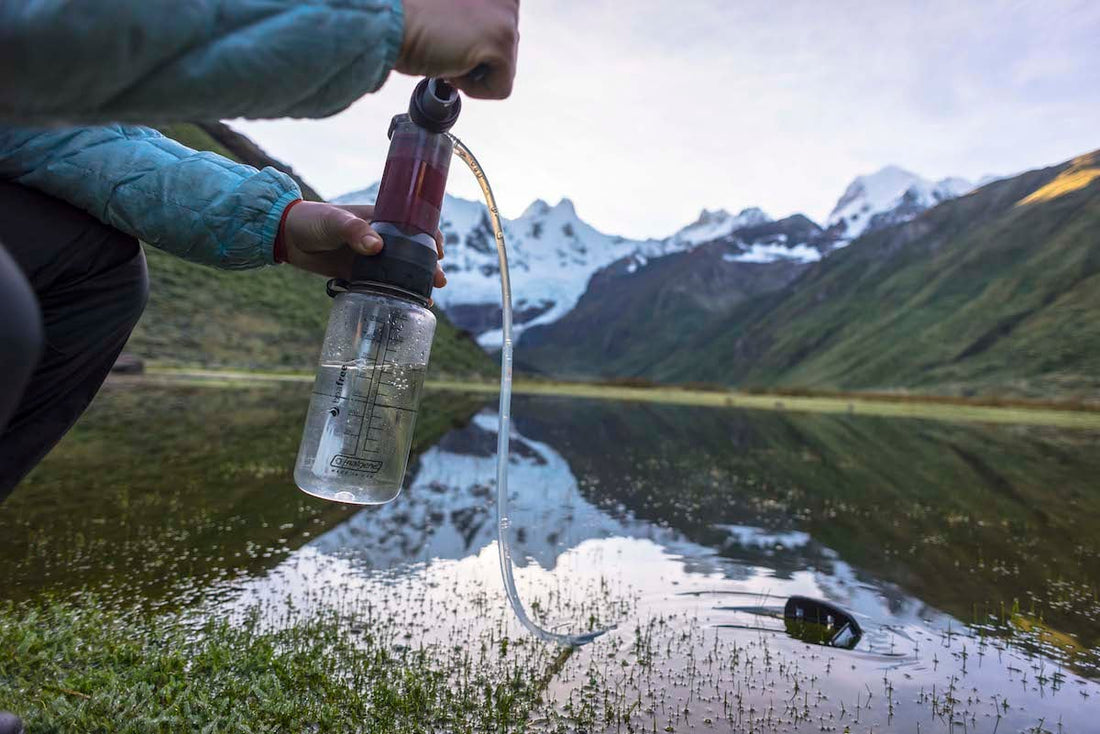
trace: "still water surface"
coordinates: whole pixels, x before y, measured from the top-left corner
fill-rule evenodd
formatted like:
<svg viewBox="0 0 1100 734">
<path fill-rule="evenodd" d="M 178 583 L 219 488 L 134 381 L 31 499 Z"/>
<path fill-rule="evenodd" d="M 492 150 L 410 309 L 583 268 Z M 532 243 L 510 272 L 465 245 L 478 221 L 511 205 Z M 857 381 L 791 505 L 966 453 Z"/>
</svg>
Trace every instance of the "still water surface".
<svg viewBox="0 0 1100 734">
<path fill-rule="evenodd" d="M 1100 435 L 1083 431 L 517 397 L 510 478 L 514 492 L 512 528 L 520 588 L 541 620 L 581 630 L 614 622 L 616 630 L 555 667 L 546 677 L 547 723 L 613 701 L 618 722 L 657 731 L 918 731 L 1097 731 L 1100 701 Z M 295 490 L 289 478 L 309 391 L 300 385 L 249 390 L 115 385 L 107 390 L 71 436 L 0 510 L 0 586 L 18 599 L 90 589 L 122 605 L 137 601 L 148 613 L 184 609 L 221 617 L 260 605 L 270 617 L 358 599 L 405 630 L 403 644 L 459 650 L 493 634 L 525 638 L 505 607 L 494 547 L 495 412 L 476 397 L 428 394 L 404 493 L 383 508 L 354 509 L 315 500 Z M 792 593 L 828 599 L 853 612 L 866 633 L 853 650 L 811 645 L 785 634 L 782 605 Z"/>
</svg>

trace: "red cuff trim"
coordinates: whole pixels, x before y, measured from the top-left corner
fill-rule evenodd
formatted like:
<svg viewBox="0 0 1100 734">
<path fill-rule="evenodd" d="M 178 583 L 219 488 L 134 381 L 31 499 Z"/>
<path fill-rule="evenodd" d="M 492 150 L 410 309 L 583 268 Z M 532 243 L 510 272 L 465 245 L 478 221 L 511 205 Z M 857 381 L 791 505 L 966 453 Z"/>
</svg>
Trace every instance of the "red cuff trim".
<svg viewBox="0 0 1100 734">
<path fill-rule="evenodd" d="M 275 262 L 280 264 L 287 262 L 287 252 L 286 243 L 284 235 L 284 227 L 289 213 L 296 205 L 302 203 L 303 199 L 296 199 L 288 204 L 285 208 L 281 216 L 277 233 L 273 248 L 273 258 Z"/>
</svg>

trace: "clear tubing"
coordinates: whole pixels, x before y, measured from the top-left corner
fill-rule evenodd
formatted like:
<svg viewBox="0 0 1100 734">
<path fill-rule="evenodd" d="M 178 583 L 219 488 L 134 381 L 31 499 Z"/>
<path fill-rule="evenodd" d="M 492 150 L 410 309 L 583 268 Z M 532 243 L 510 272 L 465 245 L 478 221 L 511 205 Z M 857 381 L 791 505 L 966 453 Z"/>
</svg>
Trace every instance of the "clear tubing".
<svg viewBox="0 0 1100 734">
<path fill-rule="evenodd" d="M 607 632 L 610 628 L 575 635 L 556 633 L 543 628 L 528 616 L 519 596 L 514 579 L 512 555 L 508 538 L 509 521 L 508 465 L 510 425 L 510 405 L 512 385 L 512 304 L 510 282 L 504 236 L 494 196 L 487 178 L 476 158 L 458 138 L 447 133 L 453 144 L 454 154 L 466 163 L 480 185 L 490 216 L 498 255 L 502 297 L 502 330 L 501 371 L 497 455 L 497 485 L 498 553 L 502 578 L 510 605 L 521 624 L 530 632 L 541 640 L 571 647 L 577 647 L 588 643 Z"/>
</svg>

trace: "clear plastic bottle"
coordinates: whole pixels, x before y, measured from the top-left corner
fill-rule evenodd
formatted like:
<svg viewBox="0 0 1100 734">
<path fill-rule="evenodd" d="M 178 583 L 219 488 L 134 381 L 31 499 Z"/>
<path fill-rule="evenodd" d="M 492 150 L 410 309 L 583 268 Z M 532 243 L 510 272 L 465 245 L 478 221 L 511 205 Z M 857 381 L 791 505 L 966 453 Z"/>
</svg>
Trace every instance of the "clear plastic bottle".
<svg viewBox="0 0 1100 734">
<path fill-rule="evenodd" d="M 436 321 L 429 308 L 412 297 L 376 286 L 355 288 L 335 296 L 294 473 L 296 484 L 305 492 L 325 499 L 357 504 L 378 504 L 391 501 L 400 493 L 408 459 Z"/>
<path fill-rule="evenodd" d="M 394 117 L 389 131 L 390 147 L 372 222 L 384 245 L 377 255 L 354 257 L 349 281 L 330 281 L 334 301 L 295 470 L 295 481 L 304 492 L 326 499 L 357 504 L 380 504 L 393 500 L 401 491 L 437 319 L 428 308 L 437 266 L 436 233 L 452 151 L 452 139 L 446 134 L 459 115 L 462 105 L 456 89 L 441 79 L 423 79 L 413 92 L 408 113 Z"/>
</svg>

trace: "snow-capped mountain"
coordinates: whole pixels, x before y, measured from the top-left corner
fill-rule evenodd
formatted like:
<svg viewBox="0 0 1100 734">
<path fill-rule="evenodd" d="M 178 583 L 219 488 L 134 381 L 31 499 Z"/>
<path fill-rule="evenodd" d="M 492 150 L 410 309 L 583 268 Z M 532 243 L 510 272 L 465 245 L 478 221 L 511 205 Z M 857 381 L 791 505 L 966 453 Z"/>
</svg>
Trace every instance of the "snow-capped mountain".
<svg viewBox="0 0 1100 734">
<path fill-rule="evenodd" d="M 517 344 L 517 362 L 523 369 L 561 376 L 613 376 L 637 374 L 638 369 L 656 363 L 677 349 L 681 338 L 723 318 L 739 306 L 782 290 L 816 264 L 835 244 L 819 226 L 802 215 L 740 227 L 730 233 L 681 251 L 650 259 L 634 254 L 594 273 L 577 305 L 560 320 L 526 330 Z"/>
<path fill-rule="evenodd" d="M 659 239 L 636 240 L 602 233 L 580 218 L 569 198 L 552 205 L 537 199 L 515 220 L 504 219 L 512 284 L 515 338 L 531 327 L 553 324 L 574 309 L 595 274 L 607 270 L 632 274 L 644 269 L 650 260 L 719 243 L 722 267 L 781 262 L 810 264 L 868 231 L 910 219 L 935 204 L 971 191 L 973 185 L 956 177 L 934 183 L 893 165 L 873 174 L 856 178 L 838 201 L 825 230 L 799 214 L 777 222 L 758 208 L 746 208 L 735 215 L 723 209 L 703 210 L 697 219 L 671 236 Z M 446 195 L 440 225 L 445 238 L 448 287 L 434 292 L 435 300 L 457 326 L 474 334 L 484 348 L 500 347 L 500 287 L 497 255 L 487 211 L 482 203 Z M 370 204 L 376 199 L 378 184 L 333 199 L 340 204 Z"/>
<path fill-rule="evenodd" d="M 704 208 L 696 221 L 683 228 L 667 240 L 675 250 L 686 249 L 725 237 L 742 228 L 761 225 L 773 220 L 760 209 L 754 207 L 745 209 L 735 216 L 721 208 L 712 212 Z"/>
<path fill-rule="evenodd" d="M 652 257 L 666 252 L 664 240 L 640 241 L 604 234 L 581 220 L 568 198 L 552 206 L 543 200 L 535 200 L 516 220 L 503 220 L 508 247 L 516 336 L 530 326 L 555 321 L 575 306 L 593 272 L 615 260 L 638 252 Z M 446 195 L 440 226 L 445 238 L 448 287 L 432 294 L 436 301 L 459 327 L 473 332 L 483 346 L 500 347 L 500 290 L 498 260 L 488 214 L 482 203 Z M 352 204 L 374 203 L 378 185 L 339 197 L 333 203 Z"/>
<path fill-rule="evenodd" d="M 872 174 L 857 177 L 846 189 L 827 220 L 826 227 L 843 244 L 873 230 L 910 220 L 925 210 L 943 201 L 964 195 L 975 188 L 974 184 L 962 178 L 952 177 L 933 182 L 892 164 Z"/>
</svg>

